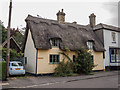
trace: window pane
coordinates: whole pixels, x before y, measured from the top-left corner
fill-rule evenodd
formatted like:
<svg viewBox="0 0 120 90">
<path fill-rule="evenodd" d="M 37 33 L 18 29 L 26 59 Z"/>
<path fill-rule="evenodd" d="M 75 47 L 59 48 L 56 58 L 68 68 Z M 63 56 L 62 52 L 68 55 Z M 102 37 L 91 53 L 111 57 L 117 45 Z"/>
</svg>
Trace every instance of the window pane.
<svg viewBox="0 0 120 90">
<path fill-rule="evenodd" d="M 55 40 L 55 46 L 57 46 L 57 40 Z"/>
<path fill-rule="evenodd" d="M 17 63 L 12 63 L 12 66 L 19 66 L 19 64 Z"/>
<path fill-rule="evenodd" d="M 111 49 L 111 62 L 115 62 L 115 49 Z"/>
<path fill-rule="evenodd" d="M 27 57 L 25 57 L 25 64 L 27 64 Z"/>
<path fill-rule="evenodd" d="M 91 58 L 93 64 L 94 62 L 94 56 L 92 54 Z"/>
<path fill-rule="evenodd" d="M 52 55 L 50 55 L 50 64 L 52 61 Z"/>
<path fill-rule="evenodd" d="M 57 59 L 56 62 L 59 62 L 59 55 L 57 55 Z"/>
<path fill-rule="evenodd" d="M 120 49 L 116 49 L 116 61 L 119 62 L 120 62 Z"/>
<path fill-rule="evenodd" d="M 55 62 L 57 62 L 57 55 L 55 55 Z"/>
<path fill-rule="evenodd" d="M 115 62 L 115 55 L 111 55 L 111 62 Z"/>
<path fill-rule="evenodd" d="M 22 63 L 18 63 L 19 66 L 23 66 Z"/>
<path fill-rule="evenodd" d="M 53 46 L 55 46 L 55 40 L 53 40 Z"/>
<path fill-rule="evenodd" d="M 111 54 L 115 54 L 115 50 L 113 49 L 111 49 Z"/>
<path fill-rule="evenodd" d="M 115 36 L 115 32 L 112 32 L 112 38 L 114 42 L 116 38 Z"/>
<path fill-rule="evenodd" d="M 57 40 L 57 45 L 59 48 L 59 40 Z"/>
<path fill-rule="evenodd" d="M 75 62 L 75 55 L 73 55 L 73 62 Z"/>
<path fill-rule="evenodd" d="M 54 63 L 56 59 L 54 58 L 57 56 L 53 55 L 53 61 Z"/>
</svg>

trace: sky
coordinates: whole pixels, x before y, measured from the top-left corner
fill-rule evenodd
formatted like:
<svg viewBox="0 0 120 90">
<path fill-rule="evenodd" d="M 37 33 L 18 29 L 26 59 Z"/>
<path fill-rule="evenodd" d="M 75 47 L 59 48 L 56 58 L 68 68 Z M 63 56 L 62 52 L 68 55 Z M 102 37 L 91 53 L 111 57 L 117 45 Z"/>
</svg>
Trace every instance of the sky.
<svg viewBox="0 0 120 90">
<path fill-rule="evenodd" d="M 89 15 L 93 13 L 96 15 L 96 24 L 102 23 L 115 26 L 118 26 L 118 4 L 119 0 L 12 0 L 12 11 L 11 24 L 11 28 L 22 28 L 26 26 L 26 24 L 25 20 L 28 15 L 29 14 L 33 16 L 37 16 L 38 15 L 43 18 L 57 20 L 57 18 L 56 14 L 59 10 L 64 9 L 65 14 L 66 12 L 65 21 L 67 22 L 71 22 L 71 23 L 75 21 L 79 24 L 84 25 L 90 24 L 89 23 Z M 11 0 L 0 0 L 0 19 L 3 23 L 6 28 L 8 26 L 8 22 L 9 6 L 9 1 Z"/>
</svg>

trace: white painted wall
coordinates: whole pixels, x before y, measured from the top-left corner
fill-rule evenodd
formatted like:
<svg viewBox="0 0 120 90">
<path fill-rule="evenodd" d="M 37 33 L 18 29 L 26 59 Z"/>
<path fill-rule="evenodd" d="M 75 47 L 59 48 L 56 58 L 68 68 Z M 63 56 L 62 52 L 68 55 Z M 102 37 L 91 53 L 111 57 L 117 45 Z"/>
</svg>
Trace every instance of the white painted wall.
<svg viewBox="0 0 120 90">
<path fill-rule="evenodd" d="M 36 51 L 37 51 L 35 47 L 34 46 L 33 39 L 32 41 L 31 31 L 29 30 L 27 39 L 25 48 L 24 57 L 27 57 L 27 65 L 26 63 L 25 68 L 26 72 L 32 73 L 35 74 L 36 70 Z"/>
<path fill-rule="evenodd" d="M 119 43 L 118 45 L 118 37 L 119 39 L 120 37 L 120 33 L 118 36 L 118 32 L 114 32 L 116 33 L 116 43 L 112 43 L 112 32 L 113 32 L 115 31 L 105 30 L 104 28 L 103 32 L 104 36 L 104 47 L 106 51 L 105 52 L 105 60 L 104 58 L 105 62 L 105 66 L 115 66 L 119 64 L 117 63 L 110 63 L 109 51 L 109 47 L 118 47 L 120 44 L 120 42 Z M 120 40 L 120 39 L 119 40 L 120 41 Z"/>
<path fill-rule="evenodd" d="M 120 31 L 118 34 L 118 47 L 120 47 Z"/>
</svg>

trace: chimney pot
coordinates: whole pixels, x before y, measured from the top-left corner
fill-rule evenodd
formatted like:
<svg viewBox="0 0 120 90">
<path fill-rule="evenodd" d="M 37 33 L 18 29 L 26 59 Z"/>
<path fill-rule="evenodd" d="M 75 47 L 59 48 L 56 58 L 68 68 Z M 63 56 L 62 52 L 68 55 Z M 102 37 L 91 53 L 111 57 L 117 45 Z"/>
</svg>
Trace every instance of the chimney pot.
<svg viewBox="0 0 120 90">
<path fill-rule="evenodd" d="M 57 21 L 60 23 L 64 24 L 65 22 L 65 13 L 63 12 L 63 8 L 60 12 L 60 9 L 56 15 L 57 15 Z"/>
<path fill-rule="evenodd" d="M 76 20 L 75 22 L 74 20 L 73 24 L 77 24 Z"/>
<path fill-rule="evenodd" d="M 95 21 L 96 17 L 96 14 L 95 16 L 93 12 L 89 17 L 90 26 L 93 28 L 96 24 L 96 19 Z"/>
<path fill-rule="evenodd" d="M 63 8 L 61 11 L 63 12 Z"/>
</svg>

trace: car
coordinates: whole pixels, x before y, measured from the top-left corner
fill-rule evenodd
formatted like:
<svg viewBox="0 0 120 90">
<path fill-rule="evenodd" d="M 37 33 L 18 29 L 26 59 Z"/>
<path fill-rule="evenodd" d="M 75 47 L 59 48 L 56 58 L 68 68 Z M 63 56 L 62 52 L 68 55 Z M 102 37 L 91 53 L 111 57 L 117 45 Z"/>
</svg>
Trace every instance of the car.
<svg viewBox="0 0 120 90">
<path fill-rule="evenodd" d="M 19 61 L 10 61 L 9 64 L 9 75 L 25 75 L 25 70 L 23 64 Z"/>
</svg>

